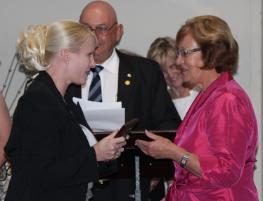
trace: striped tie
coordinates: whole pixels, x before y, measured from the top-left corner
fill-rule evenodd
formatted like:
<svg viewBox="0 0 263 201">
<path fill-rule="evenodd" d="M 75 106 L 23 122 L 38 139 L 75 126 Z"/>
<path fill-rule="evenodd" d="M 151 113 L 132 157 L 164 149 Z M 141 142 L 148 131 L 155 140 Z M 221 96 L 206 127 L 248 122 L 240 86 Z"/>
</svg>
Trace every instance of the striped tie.
<svg viewBox="0 0 263 201">
<path fill-rule="evenodd" d="M 90 87 L 89 91 L 89 95 L 88 100 L 92 101 L 101 102 L 102 102 L 102 97 L 101 86 L 101 82 L 99 73 L 103 68 L 102 66 L 98 65 L 96 65 L 96 67 L 91 69 L 92 73 L 93 71 L 93 76 Z"/>
</svg>

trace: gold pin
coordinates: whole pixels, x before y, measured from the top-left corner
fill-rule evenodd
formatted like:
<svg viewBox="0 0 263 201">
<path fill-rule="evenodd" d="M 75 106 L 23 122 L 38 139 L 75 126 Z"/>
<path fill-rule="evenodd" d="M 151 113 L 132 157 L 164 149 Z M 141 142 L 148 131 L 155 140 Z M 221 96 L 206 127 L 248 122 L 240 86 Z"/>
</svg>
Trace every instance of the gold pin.
<svg viewBox="0 0 263 201">
<path fill-rule="evenodd" d="M 127 77 L 131 78 L 133 76 L 129 73 L 128 72 Z"/>
<path fill-rule="evenodd" d="M 130 85 L 130 81 L 128 80 L 127 80 L 123 83 L 128 86 Z"/>
</svg>

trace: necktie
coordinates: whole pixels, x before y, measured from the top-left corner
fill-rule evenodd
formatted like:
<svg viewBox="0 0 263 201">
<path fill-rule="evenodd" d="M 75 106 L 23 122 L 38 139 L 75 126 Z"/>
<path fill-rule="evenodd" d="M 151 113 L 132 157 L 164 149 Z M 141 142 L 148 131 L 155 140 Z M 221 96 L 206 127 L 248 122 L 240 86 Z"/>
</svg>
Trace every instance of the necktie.
<svg viewBox="0 0 263 201">
<path fill-rule="evenodd" d="M 91 101 L 102 102 L 102 97 L 101 86 L 101 82 L 99 73 L 103 68 L 102 66 L 98 65 L 96 65 L 96 67 L 91 69 L 91 70 L 93 73 L 93 75 L 89 91 L 88 101 L 89 100 Z"/>
</svg>

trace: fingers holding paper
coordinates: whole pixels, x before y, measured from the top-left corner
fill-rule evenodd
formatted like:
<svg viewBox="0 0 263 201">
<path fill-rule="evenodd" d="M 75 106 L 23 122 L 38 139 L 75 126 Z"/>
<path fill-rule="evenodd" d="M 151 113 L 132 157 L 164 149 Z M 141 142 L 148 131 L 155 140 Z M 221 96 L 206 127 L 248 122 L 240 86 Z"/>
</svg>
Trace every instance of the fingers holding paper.
<svg viewBox="0 0 263 201">
<path fill-rule="evenodd" d="M 126 141 L 124 137 L 121 137 L 115 138 L 116 132 L 113 132 L 113 133 L 106 137 L 101 140 L 92 147 L 94 148 L 96 153 L 97 161 L 102 161 L 113 160 L 119 157 L 124 150 L 123 146 L 126 145 Z"/>
</svg>

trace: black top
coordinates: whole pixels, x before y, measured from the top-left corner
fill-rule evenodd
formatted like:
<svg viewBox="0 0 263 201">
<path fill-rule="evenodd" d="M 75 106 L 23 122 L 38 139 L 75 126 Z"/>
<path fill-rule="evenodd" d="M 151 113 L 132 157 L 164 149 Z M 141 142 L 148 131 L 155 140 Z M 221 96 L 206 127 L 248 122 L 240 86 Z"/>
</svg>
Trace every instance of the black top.
<svg viewBox="0 0 263 201">
<path fill-rule="evenodd" d="M 96 180 L 98 176 L 96 157 L 94 149 L 90 147 L 88 142 L 84 134 L 78 124 L 78 119 L 69 109 L 64 102 L 51 77 L 45 72 L 41 72 L 28 88 L 25 93 L 20 99 L 16 108 L 13 118 L 13 127 L 7 144 L 5 150 L 11 162 L 13 170 L 13 174 L 6 197 L 6 201 L 20 200 L 21 201 L 73 201 L 84 201 L 86 196 L 87 186 L 88 182 Z"/>
</svg>

